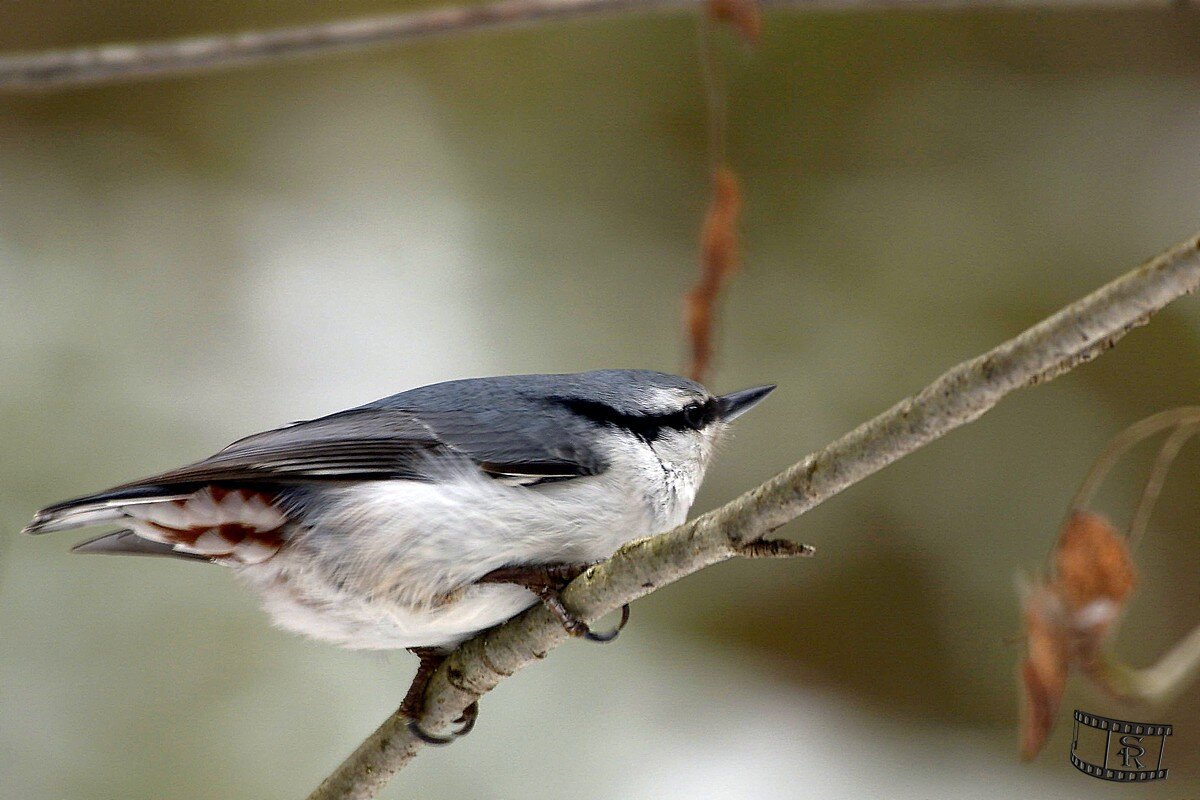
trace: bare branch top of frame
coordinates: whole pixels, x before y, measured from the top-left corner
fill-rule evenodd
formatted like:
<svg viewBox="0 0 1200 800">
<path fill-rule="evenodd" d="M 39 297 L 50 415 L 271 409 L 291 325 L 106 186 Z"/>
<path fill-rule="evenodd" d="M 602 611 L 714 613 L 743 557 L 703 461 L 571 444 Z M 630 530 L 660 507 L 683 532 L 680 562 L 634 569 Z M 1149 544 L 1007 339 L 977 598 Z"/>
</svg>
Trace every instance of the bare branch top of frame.
<svg viewBox="0 0 1200 800">
<path fill-rule="evenodd" d="M 139 43 L 114 43 L 40 52 L 0 55 L 0 92 L 39 92 L 76 86 L 191 74 L 264 62 L 391 45 L 433 36 L 460 34 L 511 26 L 615 14 L 687 9 L 700 6 L 704 0 L 501 0 L 495 2 L 401 12 L 380 16 L 307 25 Z M 1168 0 L 764 0 L 763 6 L 801 11 L 935 10 L 1106 9 L 1154 8 L 1166 9 L 1176 5 Z"/>
</svg>

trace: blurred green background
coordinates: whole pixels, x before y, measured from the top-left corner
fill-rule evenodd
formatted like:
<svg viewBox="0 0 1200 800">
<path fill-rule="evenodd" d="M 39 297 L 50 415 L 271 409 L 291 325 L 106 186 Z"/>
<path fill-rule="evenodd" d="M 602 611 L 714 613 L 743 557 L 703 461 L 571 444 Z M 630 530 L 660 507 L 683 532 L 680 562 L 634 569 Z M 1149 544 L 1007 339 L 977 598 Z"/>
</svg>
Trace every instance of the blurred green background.
<svg viewBox="0 0 1200 800">
<path fill-rule="evenodd" d="M 349 653 L 277 632 L 227 574 L 188 563 L 70 556 L 71 535 L 33 539 L 16 534 L 37 507 L 205 456 L 238 436 L 437 380 L 473 375 L 629 366 L 682 370 L 681 296 L 695 277 L 696 233 L 706 200 L 704 113 L 692 19 L 681 15 L 613 18 L 418 43 L 397 49 L 178 79 L 0 98 L 0 740 L 0 798 L 300 798 L 399 702 L 416 662 L 411 656 Z M 978 422 L 866 481 L 783 531 L 819 548 L 815 561 L 734 563 L 707 570 L 635 604 L 633 624 L 612 648 L 571 643 L 487 696 L 476 733 L 451 748 L 423 753 L 385 797 L 538 798 L 1186 797 L 1200 791 L 1200 698 L 1194 688 L 1166 709 L 1123 707 L 1074 681 L 1047 749 L 1032 766 L 1016 761 L 1017 572 L 1040 564 L 1080 477 L 1109 436 L 1145 414 L 1195 401 L 1200 383 L 1200 304 L 1184 299 L 1094 364 L 1009 400 Z M 722 34 L 730 94 L 729 159 L 746 181 L 745 268 L 724 299 L 714 390 L 776 381 L 781 389 L 741 423 L 711 472 L 697 511 L 731 498 L 935 377 L 1196 230 L 1200 197 L 1200 18 L 1192 11 L 770 14 L 756 53 Z M 395 10 L 385 2 L 48 2 L 3 4 L 0 51 L 177 36 Z M 1146 663 L 1199 621 L 1200 452 L 1185 452 L 1138 558 L 1142 579 L 1120 642 L 1131 662 Z M 1071 708 L 1177 725 L 1166 751 L 1170 780 L 1133 789 L 1084 778 L 1067 764 Z M 1139 479 L 1136 459 L 1106 491 L 1106 506 L 1123 520 Z"/>
</svg>

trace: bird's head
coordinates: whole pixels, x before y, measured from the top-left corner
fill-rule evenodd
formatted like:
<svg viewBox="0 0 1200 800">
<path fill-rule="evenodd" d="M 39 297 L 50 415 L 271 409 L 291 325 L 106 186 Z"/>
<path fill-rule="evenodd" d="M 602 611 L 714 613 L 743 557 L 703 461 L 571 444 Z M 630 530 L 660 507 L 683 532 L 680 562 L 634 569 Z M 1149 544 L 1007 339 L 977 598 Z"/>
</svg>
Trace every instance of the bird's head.
<svg viewBox="0 0 1200 800">
<path fill-rule="evenodd" d="M 702 385 L 690 379 L 658 372 L 639 370 L 605 370 L 578 375 L 572 392 L 561 400 L 573 411 L 605 427 L 609 431 L 639 440 L 650 447 L 666 469 L 684 473 L 698 481 L 703 474 L 716 443 L 732 421 L 753 407 L 774 389 L 775 385 L 765 385 L 722 395 L 713 395 Z"/>
</svg>

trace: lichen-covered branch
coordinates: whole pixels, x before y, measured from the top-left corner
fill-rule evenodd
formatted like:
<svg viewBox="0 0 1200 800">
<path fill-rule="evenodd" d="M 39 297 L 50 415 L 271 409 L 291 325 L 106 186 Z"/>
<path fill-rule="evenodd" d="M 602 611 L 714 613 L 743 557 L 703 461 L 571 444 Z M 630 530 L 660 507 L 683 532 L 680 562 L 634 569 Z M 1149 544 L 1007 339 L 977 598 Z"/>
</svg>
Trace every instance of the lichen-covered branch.
<svg viewBox="0 0 1200 800">
<path fill-rule="evenodd" d="M 564 591 L 564 601 L 582 620 L 591 621 L 657 589 L 712 564 L 739 556 L 799 555 L 803 548 L 767 538 L 774 530 L 886 466 L 985 413 L 1012 391 L 1051 379 L 1096 356 L 1170 302 L 1200 287 L 1200 237 L 1195 237 L 1167 251 L 992 350 L 950 369 L 933 383 L 748 493 L 674 530 L 624 546 L 612 558 L 581 575 Z M 426 694 L 423 727 L 431 732 L 447 730 L 468 705 L 525 666 L 543 657 L 567 638 L 560 622 L 539 605 L 501 627 L 464 643 L 433 676 Z M 414 757 L 422 745 L 407 733 L 403 717 L 394 714 L 310 795 L 309 800 L 362 800 L 373 797 L 394 773 Z"/>
<path fill-rule="evenodd" d="M 115 43 L 33 53 L 0 55 L 0 91 L 42 91 L 82 85 L 187 74 L 264 62 L 391 45 L 433 36 L 459 34 L 524 24 L 575 19 L 626 12 L 646 12 L 697 7 L 710 0 L 500 0 L 487 3 L 401 12 L 388 15 L 274 29 L 210 35 L 143 43 Z M 828 11 L 883 9 L 1124 8 L 1147 7 L 1165 9 L 1174 4 L 1172 0 L 762 0 L 765 6 Z"/>
</svg>

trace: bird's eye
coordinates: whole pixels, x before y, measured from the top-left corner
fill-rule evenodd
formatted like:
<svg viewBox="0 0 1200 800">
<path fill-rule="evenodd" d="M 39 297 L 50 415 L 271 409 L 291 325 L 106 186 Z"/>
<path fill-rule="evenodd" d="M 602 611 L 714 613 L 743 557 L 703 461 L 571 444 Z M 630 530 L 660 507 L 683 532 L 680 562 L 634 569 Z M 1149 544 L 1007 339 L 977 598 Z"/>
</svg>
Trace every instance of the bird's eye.
<svg viewBox="0 0 1200 800">
<path fill-rule="evenodd" d="M 706 421 L 703 407 L 697 404 L 693 404 L 685 407 L 682 412 L 684 423 L 690 428 L 698 430 L 703 427 Z"/>
</svg>

